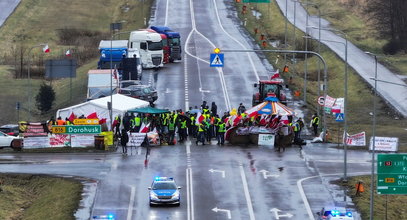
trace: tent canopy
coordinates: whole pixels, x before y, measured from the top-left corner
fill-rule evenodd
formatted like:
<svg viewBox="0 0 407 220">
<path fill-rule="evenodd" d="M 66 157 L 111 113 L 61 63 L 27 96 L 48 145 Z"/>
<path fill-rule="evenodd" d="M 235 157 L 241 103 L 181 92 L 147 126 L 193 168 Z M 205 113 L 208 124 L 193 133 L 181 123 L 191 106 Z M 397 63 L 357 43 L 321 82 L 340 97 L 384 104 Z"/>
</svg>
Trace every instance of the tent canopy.
<svg viewBox="0 0 407 220">
<path fill-rule="evenodd" d="M 266 114 L 272 114 L 284 116 L 289 115 L 295 115 L 295 114 L 294 110 L 290 108 L 279 102 L 277 98 L 275 97 L 267 97 L 264 102 L 261 103 L 249 109 L 245 112 L 249 117 L 257 115 Z"/>
<path fill-rule="evenodd" d="M 110 95 L 102 98 L 96 99 L 83 103 L 62 109 L 58 109 L 56 116 L 63 118 L 69 117 L 73 112 L 77 116 L 84 115 L 85 117 L 90 114 L 96 112 L 99 119 L 106 118 L 108 123 L 110 123 L 110 118 L 107 104 L 111 99 Z M 133 109 L 145 107 L 149 106 L 149 102 L 119 94 L 114 94 L 112 97 L 112 106 L 113 118 L 119 115 L 123 115 L 127 111 Z"/>
<path fill-rule="evenodd" d="M 147 107 L 139 108 L 128 110 L 128 112 L 141 113 L 160 114 L 165 113 L 169 113 L 170 111 L 165 109 L 161 109 L 155 108 L 149 106 Z"/>
</svg>

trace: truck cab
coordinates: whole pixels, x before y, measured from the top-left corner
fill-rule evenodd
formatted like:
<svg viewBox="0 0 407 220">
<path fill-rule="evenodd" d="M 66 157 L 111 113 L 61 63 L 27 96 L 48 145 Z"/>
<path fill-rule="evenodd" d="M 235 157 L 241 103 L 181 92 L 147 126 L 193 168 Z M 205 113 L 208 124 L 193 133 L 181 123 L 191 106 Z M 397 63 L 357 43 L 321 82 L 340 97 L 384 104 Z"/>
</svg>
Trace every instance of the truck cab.
<svg viewBox="0 0 407 220">
<path fill-rule="evenodd" d="M 168 27 L 164 26 L 151 26 L 150 28 L 157 32 L 158 33 L 166 35 L 168 39 L 169 43 L 170 50 L 169 57 L 170 62 L 174 62 L 174 60 L 181 60 L 181 43 L 180 36 L 179 32 L 176 32 L 172 30 Z"/>
<path fill-rule="evenodd" d="M 100 52 L 100 58 L 98 62 L 98 69 L 110 69 L 115 67 L 121 71 L 121 63 L 123 58 L 127 57 L 127 50 L 128 40 L 112 40 L 114 41 L 106 40 L 101 40 L 98 48 Z M 112 62 L 112 67 L 111 65 Z"/>
<path fill-rule="evenodd" d="M 163 52 L 162 39 L 160 34 L 151 32 L 144 30 L 139 30 L 130 32 L 129 44 L 128 49 L 138 49 L 140 53 L 142 66 L 144 68 L 157 68 L 163 66 L 163 60 L 164 56 Z"/>
</svg>

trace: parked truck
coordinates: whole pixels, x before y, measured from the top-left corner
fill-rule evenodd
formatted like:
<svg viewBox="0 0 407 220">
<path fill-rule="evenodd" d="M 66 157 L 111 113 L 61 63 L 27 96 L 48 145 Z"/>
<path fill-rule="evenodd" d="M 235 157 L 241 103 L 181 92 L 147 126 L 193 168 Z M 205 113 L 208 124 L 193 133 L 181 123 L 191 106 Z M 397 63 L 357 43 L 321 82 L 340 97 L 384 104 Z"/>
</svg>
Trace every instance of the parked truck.
<svg viewBox="0 0 407 220">
<path fill-rule="evenodd" d="M 150 28 L 160 34 L 163 34 L 167 36 L 169 44 L 170 50 L 169 54 L 169 58 L 170 62 L 174 62 L 174 60 L 181 60 L 181 45 L 180 36 L 179 32 L 176 32 L 170 29 L 169 27 L 165 26 L 151 26 Z"/>
<path fill-rule="evenodd" d="M 126 74 L 126 78 L 131 72 L 131 78 L 136 79 L 141 79 L 142 69 L 141 62 L 141 58 L 140 54 L 138 50 L 134 48 L 129 50 L 128 47 L 128 40 L 112 40 L 114 41 L 106 40 L 102 40 L 99 45 L 100 57 L 98 64 L 98 69 L 107 69 L 114 68 L 118 69 L 119 79 L 124 74 Z"/>
<path fill-rule="evenodd" d="M 88 71 L 88 81 L 87 96 L 87 100 L 90 100 L 99 98 L 111 95 L 111 93 L 115 93 L 116 90 L 118 86 L 118 80 L 117 73 L 115 73 L 115 70 L 107 69 L 92 69 Z"/>
<path fill-rule="evenodd" d="M 137 30 L 130 33 L 128 49 L 137 49 L 140 51 L 142 67 L 145 68 L 158 68 L 163 66 L 163 57 L 164 59 L 162 40 L 160 34 L 152 32 L 145 30 Z"/>
</svg>

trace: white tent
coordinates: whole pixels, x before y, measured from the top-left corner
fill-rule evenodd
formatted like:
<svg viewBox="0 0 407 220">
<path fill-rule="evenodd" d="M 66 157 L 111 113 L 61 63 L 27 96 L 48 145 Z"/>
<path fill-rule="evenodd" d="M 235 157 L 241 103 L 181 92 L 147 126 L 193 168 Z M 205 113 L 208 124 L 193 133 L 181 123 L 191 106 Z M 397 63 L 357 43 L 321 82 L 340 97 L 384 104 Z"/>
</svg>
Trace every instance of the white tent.
<svg viewBox="0 0 407 220">
<path fill-rule="evenodd" d="M 111 101 L 111 96 L 107 96 L 102 98 L 91 100 L 87 102 L 76 105 L 62 109 L 59 109 L 57 112 L 56 117 L 60 117 L 63 119 L 70 116 L 72 112 L 78 117 L 83 114 L 85 117 L 90 114 L 96 112 L 99 119 L 107 118 L 107 124 L 111 123 L 110 122 L 110 117 L 108 108 L 107 103 Z M 112 101 L 113 119 L 118 115 L 123 116 L 125 112 L 132 109 L 145 107 L 149 106 L 149 102 L 119 94 L 114 94 L 112 97 Z"/>
</svg>

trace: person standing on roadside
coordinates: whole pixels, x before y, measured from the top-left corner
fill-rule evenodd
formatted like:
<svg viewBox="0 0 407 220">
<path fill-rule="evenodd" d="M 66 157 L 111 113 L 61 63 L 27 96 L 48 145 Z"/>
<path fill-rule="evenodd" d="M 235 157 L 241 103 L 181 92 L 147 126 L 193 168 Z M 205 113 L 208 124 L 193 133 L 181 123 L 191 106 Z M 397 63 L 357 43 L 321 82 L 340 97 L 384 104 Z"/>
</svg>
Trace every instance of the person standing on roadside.
<svg viewBox="0 0 407 220">
<path fill-rule="evenodd" d="M 122 146 L 122 153 L 127 155 L 127 144 L 129 140 L 129 137 L 125 129 L 123 128 L 121 132 L 121 135 L 120 142 Z"/>
<path fill-rule="evenodd" d="M 312 117 L 311 122 L 312 128 L 313 126 L 314 136 L 318 136 L 318 132 L 319 118 L 316 112 Z"/>
</svg>

